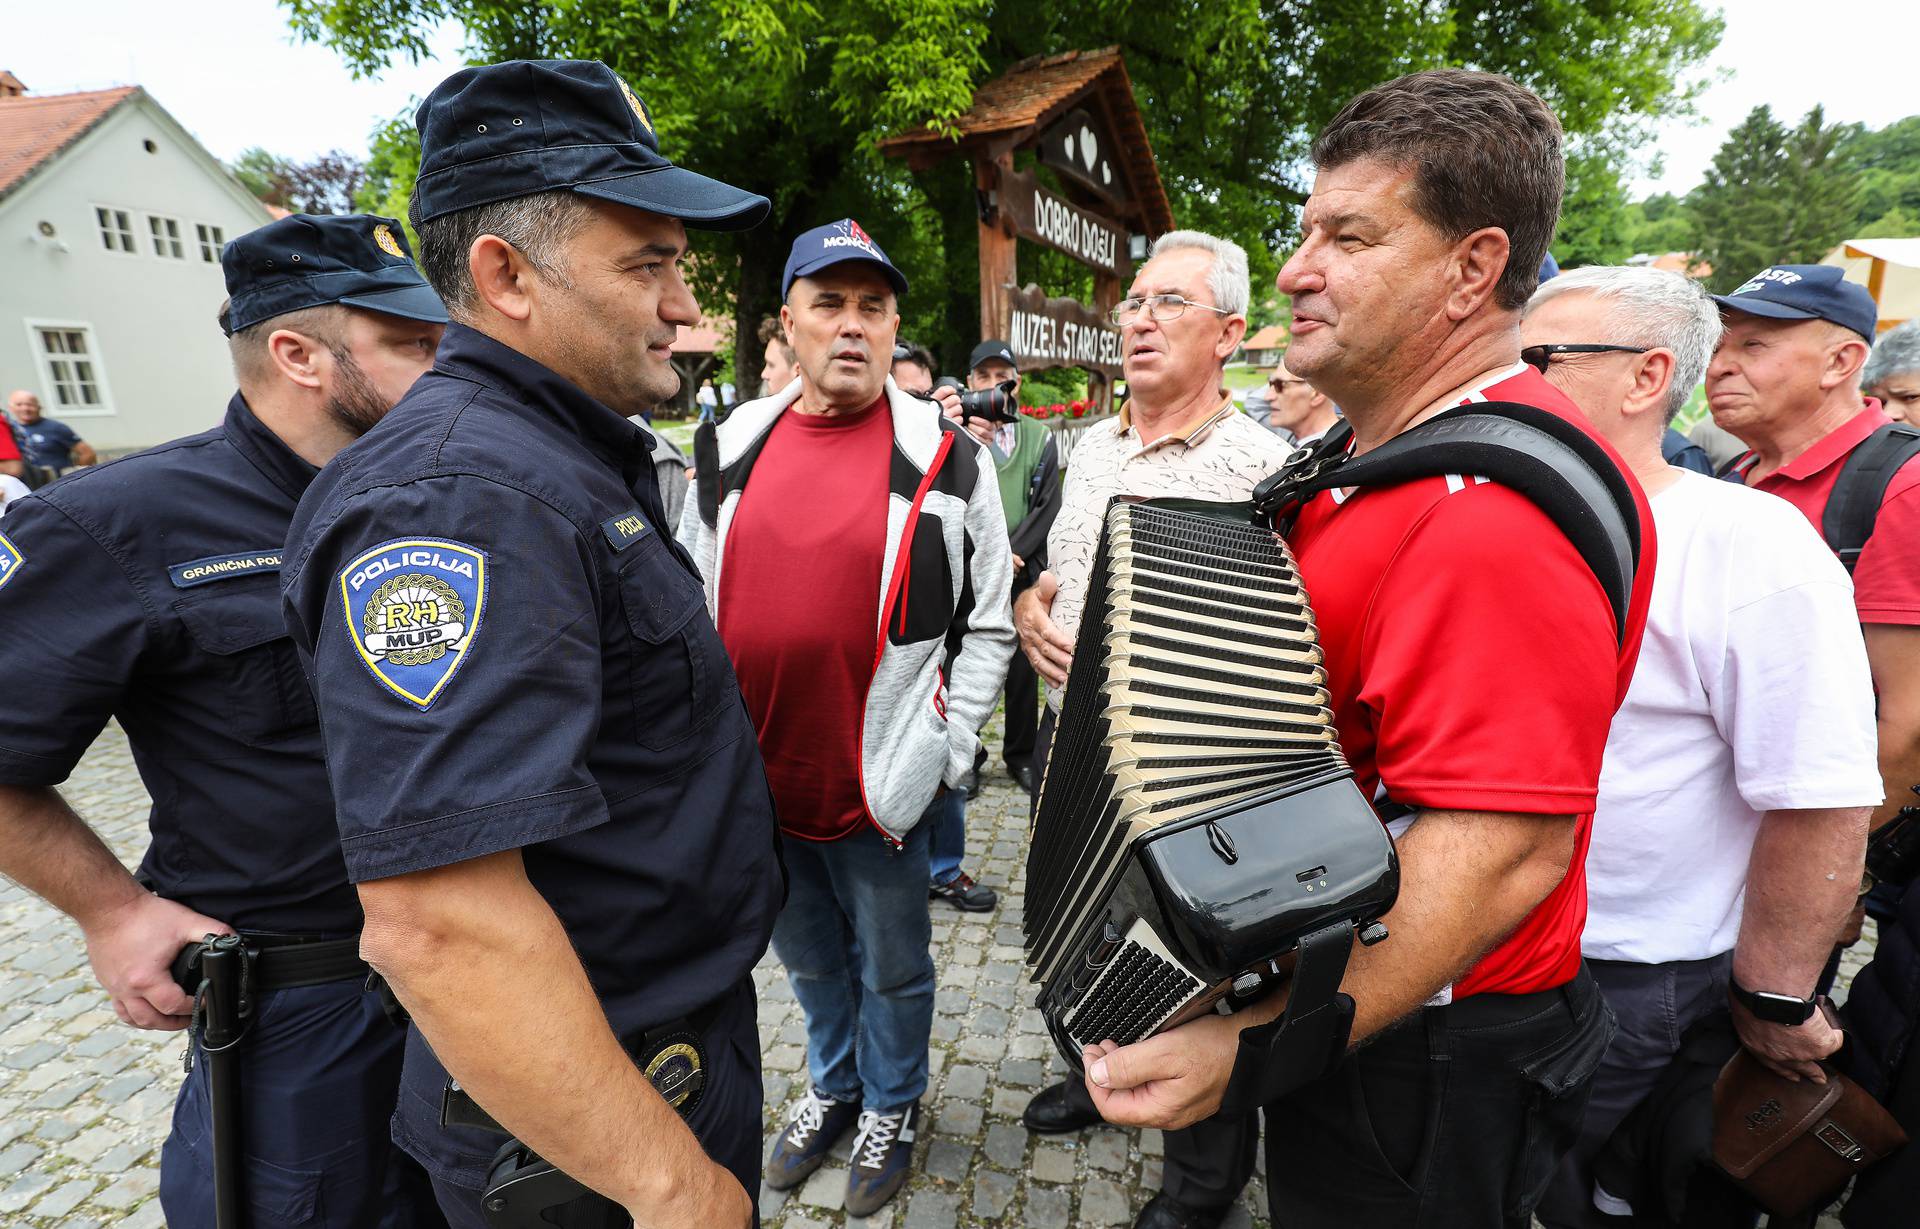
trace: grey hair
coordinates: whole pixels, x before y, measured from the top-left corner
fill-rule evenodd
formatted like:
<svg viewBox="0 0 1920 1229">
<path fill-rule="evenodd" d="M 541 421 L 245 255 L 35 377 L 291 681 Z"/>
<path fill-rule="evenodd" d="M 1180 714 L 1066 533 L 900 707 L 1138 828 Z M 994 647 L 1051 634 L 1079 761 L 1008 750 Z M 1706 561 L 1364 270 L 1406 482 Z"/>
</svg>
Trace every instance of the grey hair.
<svg viewBox="0 0 1920 1229">
<path fill-rule="evenodd" d="M 1665 416 L 1670 425 L 1704 375 L 1723 330 L 1718 307 L 1702 285 L 1678 273 L 1650 268 L 1593 266 L 1567 270 L 1540 285 L 1523 309 L 1528 315 L 1552 299 L 1571 293 L 1587 293 L 1607 302 L 1606 337 L 1563 339 L 1569 342 L 1626 344 L 1669 349 L 1676 356 Z"/>
<path fill-rule="evenodd" d="M 494 235 L 515 248 L 542 279 L 568 289 L 572 285 L 565 271 L 564 252 L 567 244 L 591 216 L 591 205 L 577 194 L 563 188 L 480 205 L 419 222 L 417 196 L 411 205 L 423 275 L 442 300 L 450 316 L 470 319 L 478 303 L 468 256 L 474 242 L 484 235 Z"/>
<path fill-rule="evenodd" d="M 1247 254 L 1240 245 L 1230 240 L 1193 230 L 1175 230 L 1162 235 L 1152 243 L 1150 259 L 1171 251 L 1193 249 L 1208 252 L 1213 258 L 1207 281 L 1216 306 L 1233 314 L 1245 314 L 1250 300 L 1250 283 Z"/>
<path fill-rule="evenodd" d="M 1871 389 L 1898 375 L 1920 372 L 1920 319 L 1908 321 L 1882 334 L 1874 345 L 1861 373 L 1861 387 Z"/>
</svg>

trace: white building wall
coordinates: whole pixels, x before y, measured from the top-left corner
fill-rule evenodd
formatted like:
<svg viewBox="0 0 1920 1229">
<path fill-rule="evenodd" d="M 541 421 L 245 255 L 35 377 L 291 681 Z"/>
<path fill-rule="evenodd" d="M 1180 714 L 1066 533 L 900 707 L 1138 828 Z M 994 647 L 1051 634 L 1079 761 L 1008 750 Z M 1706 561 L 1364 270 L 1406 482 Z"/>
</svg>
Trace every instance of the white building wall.
<svg viewBox="0 0 1920 1229">
<path fill-rule="evenodd" d="M 195 230 L 197 222 L 219 226 L 227 240 L 266 223 L 271 217 L 144 93 L 128 100 L 77 143 L 52 159 L 0 204 L 0 386 L 38 391 L 48 416 L 63 420 L 102 452 L 122 453 L 217 425 L 234 386 L 226 345 L 214 319 L 225 292 L 220 264 L 203 260 Z M 33 327 L 36 322 L 90 326 L 105 406 L 83 411 L 59 405 L 35 346 Z M 103 247 L 94 207 L 125 209 L 133 228 L 135 253 L 125 254 Z M 178 219 L 185 259 L 156 257 L 147 220 L 149 214 Z"/>
</svg>

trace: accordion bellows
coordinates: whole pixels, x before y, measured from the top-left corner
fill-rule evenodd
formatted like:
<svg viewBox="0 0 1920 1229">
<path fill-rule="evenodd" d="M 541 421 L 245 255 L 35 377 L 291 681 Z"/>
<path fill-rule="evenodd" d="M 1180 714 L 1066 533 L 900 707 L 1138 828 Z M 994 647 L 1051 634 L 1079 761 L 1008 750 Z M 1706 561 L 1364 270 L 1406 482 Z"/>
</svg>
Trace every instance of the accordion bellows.
<svg viewBox="0 0 1920 1229">
<path fill-rule="evenodd" d="M 1312 612 L 1287 546 L 1271 530 L 1254 524 L 1247 504 L 1116 500 L 1107 512 L 1059 724 L 1033 822 L 1024 921 L 1027 954 L 1051 1031 L 1071 1060 L 1082 1045 L 1110 1039 L 1125 1045 L 1201 1013 L 1232 989 L 1247 995 L 1285 974 L 1281 961 L 1306 932 L 1344 920 L 1363 926 L 1391 908 L 1398 881 L 1390 838 L 1357 788 L 1337 743 Z"/>
</svg>

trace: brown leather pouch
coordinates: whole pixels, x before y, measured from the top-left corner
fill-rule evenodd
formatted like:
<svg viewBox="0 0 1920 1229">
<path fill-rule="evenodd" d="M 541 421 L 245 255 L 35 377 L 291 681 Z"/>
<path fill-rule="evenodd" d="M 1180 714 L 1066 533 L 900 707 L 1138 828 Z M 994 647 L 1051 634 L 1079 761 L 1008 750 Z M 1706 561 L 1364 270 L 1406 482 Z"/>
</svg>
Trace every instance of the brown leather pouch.
<svg viewBox="0 0 1920 1229">
<path fill-rule="evenodd" d="M 1826 1085 L 1779 1076 L 1742 1048 L 1724 1067 L 1714 1088 L 1713 1160 L 1728 1177 L 1775 1217 L 1795 1217 L 1837 1198 L 1853 1176 L 1905 1144 L 1908 1137 L 1891 1115 L 1856 1084 L 1825 1062 Z M 1838 1028 L 1831 1004 L 1822 998 L 1820 1008 Z"/>
</svg>

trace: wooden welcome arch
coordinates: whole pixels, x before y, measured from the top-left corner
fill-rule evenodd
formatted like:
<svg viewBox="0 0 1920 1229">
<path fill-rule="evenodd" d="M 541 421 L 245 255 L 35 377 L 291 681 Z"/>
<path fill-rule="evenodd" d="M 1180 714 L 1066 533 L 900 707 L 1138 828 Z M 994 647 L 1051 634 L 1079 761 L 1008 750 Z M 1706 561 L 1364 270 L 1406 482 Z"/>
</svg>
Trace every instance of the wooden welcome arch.
<svg viewBox="0 0 1920 1229">
<path fill-rule="evenodd" d="M 959 139 L 921 128 L 884 140 L 880 150 L 919 172 L 961 152 L 972 160 L 979 203 L 981 337 L 1008 339 L 1022 371 L 1075 365 L 1089 371 L 1089 395 L 1103 413 L 1112 410 L 1112 382 L 1120 373 L 1119 334 L 1106 317 L 1132 273 L 1135 236 L 1150 240 L 1174 228 L 1173 215 L 1121 55 L 1113 46 L 1095 51 L 1076 51 L 1021 61 L 975 91 L 971 107 L 953 122 Z M 1016 245 L 1021 237 L 1058 249 L 1095 271 L 1092 303 L 1050 296 L 1038 286 L 1016 286 Z M 1049 190 L 1031 171 L 1015 171 L 1015 154 L 1029 149 L 1052 172 L 1062 191 Z"/>
</svg>

